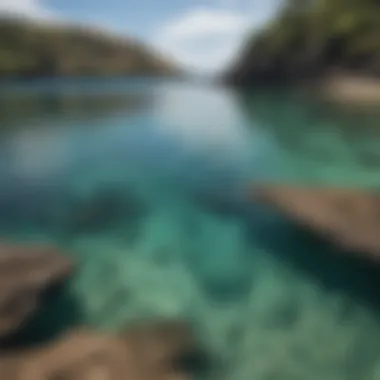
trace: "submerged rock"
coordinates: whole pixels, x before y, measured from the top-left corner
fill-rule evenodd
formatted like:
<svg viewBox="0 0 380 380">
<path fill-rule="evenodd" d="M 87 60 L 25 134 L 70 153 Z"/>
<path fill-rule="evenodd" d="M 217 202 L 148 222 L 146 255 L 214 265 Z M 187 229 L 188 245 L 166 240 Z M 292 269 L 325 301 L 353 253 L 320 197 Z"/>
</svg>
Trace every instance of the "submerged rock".
<svg viewBox="0 0 380 380">
<path fill-rule="evenodd" d="M 193 198 L 195 204 L 198 205 L 207 212 L 213 213 L 218 216 L 229 218 L 243 213 L 246 205 L 232 193 L 222 194 L 210 194 L 205 193 L 201 194 L 196 194 Z"/>
<path fill-rule="evenodd" d="M 127 190 L 123 190 L 111 188 L 96 189 L 78 199 L 74 200 L 72 205 L 69 205 L 64 220 L 67 229 L 71 232 L 90 232 L 102 230 L 110 228 L 118 224 L 123 223 L 128 224 L 132 230 L 136 229 L 141 219 L 145 216 L 148 211 L 148 206 L 136 195 Z"/>
<path fill-rule="evenodd" d="M 296 187 L 281 185 L 270 185 L 266 186 L 257 186 L 252 192 L 255 198 L 273 206 L 295 221 L 322 235 L 344 250 L 363 253 L 368 257 L 376 261 L 380 260 L 380 194 L 373 191 L 346 189 L 336 189 Z"/>
<path fill-rule="evenodd" d="M 40 340 L 31 345 L 25 344 L 21 341 L 14 345 L 3 344 L 11 333 L 19 333 L 24 324 L 41 309 L 43 297 L 54 286 L 65 280 L 73 270 L 73 264 L 56 250 L 48 247 L 31 247 L 0 245 L 0 335 L 2 339 L 0 347 L 0 378 L 6 380 L 49 380 L 53 379 L 72 380 L 120 380 L 124 379 L 143 380 L 187 380 L 191 372 L 203 370 L 203 353 L 198 350 L 192 331 L 186 322 L 175 320 L 169 320 L 152 323 L 138 323 L 117 334 L 108 334 L 91 331 L 84 327 L 77 327 L 56 337 L 52 335 L 46 340 Z M 53 298 L 56 293 L 49 293 Z M 46 321 L 47 325 L 52 321 Z"/>
<path fill-rule="evenodd" d="M 74 267 L 70 259 L 60 254 L 58 250 L 50 247 L 38 246 L 26 247 L 28 246 L 16 246 L 1 244 L 0 247 L 0 337 L 4 337 L 13 333 L 23 325 L 36 312 L 43 302 L 44 296 L 53 288 L 66 280 L 72 272 Z"/>
<path fill-rule="evenodd" d="M 182 322 L 173 321 L 143 325 L 130 328 L 126 332 L 116 335 L 109 335 L 97 333 L 83 329 L 73 331 L 54 342 L 46 346 L 22 352 L 10 352 L 0 355 L 0 369 L 1 377 L 5 379 L 36 380 L 64 379 L 69 380 L 120 380 L 124 379 L 143 380 L 184 380 L 189 378 L 188 373 L 191 368 L 183 368 L 183 358 L 196 351 L 196 346 L 192 337 L 192 333 L 187 325 Z"/>
</svg>

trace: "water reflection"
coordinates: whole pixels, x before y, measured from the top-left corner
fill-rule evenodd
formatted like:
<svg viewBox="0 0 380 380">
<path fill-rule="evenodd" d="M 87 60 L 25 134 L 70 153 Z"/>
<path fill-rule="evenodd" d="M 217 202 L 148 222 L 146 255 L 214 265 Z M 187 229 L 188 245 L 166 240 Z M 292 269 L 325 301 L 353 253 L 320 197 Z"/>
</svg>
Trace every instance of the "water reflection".
<svg viewBox="0 0 380 380">
<path fill-rule="evenodd" d="M 46 122 L 50 119 L 54 125 L 54 123 L 58 117 L 66 120 L 89 118 L 96 119 L 101 116 L 111 115 L 120 112 L 124 113 L 135 112 L 141 107 L 149 101 L 147 95 L 140 94 L 114 93 L 108 94 L 81 92 L 72 90 L 64 92 L 45 91 L 25 92 L 21 91 L 11 92 L 0 91 L 1 133 L 7 128 L 13 128 L 27 123 L 29 126 L 38 125 L 42 122 Z"/>
<path fill-rule="evenodd" d="M 242 154 L 247 152 L 247 148 L 249 136 L 249 132 L 245 127 L 244 121 L 238 105 L 235 98 L 225 88 L 216 88 L 194 84 L 193 86 L 176 86 L 174 85 L 169 88 L 162 89 L 155 108 L 157 113 L 156 117 L 161 121 L 160 125 L 163 130 L 178 137 L 178 138 L 184 146 L 191 144 L 198 147 L 204 146 L 206 150 L 214 151 L 219 149 L 225 153 L 232 148 L 234 151 L 232 156 L 240 152 Z M 259 143 L 257 148 L 260 149 Z"/>
<path fill-rule="evenodd" d="M 150 101 L 126 111 L 122 108 L 96 117 L 84 107 L 78 117 L 70 110 L 52 114 L 42 108 L 37 111 L 39 123 L 33 130 L 23 118 L 18 120 L 18 127 L 3 134 L 0 153 L 0 228 L 2 236 L 19 241 L 49 240 L 75 254 L 80 264 L 77 275 L 70 284 L 70 293 L 80 305 L 80 320 L 97 328 L 117 329 L 129 322 L 143 318 L 182 317 L 192 321 L 206 348 L 221 363 L 214 379 L 277 379 L 351 379 L 373 380 L 377 370 L 380 337 L 378 284 L 379 270 L 359 260 L 346 258 L 318 238 L 298 229 L 262 205 L 245 203 L 246 189 L 251 181 L 274 179 L 327 183 L 369 185 L 379 179 L 371 168 L 365 171 L 355 155 L 360 144 L 366 152 L 376 148 L 376 132 L 369 120 L 360 136 L 353 127 L 353 120 L 331 113 L 319 103 L 307 101 L 289 93 L 252 94 L 238 102 L 234 94 L 220 88 L 160 82 L 138 88 L 137 95 L 146 94 Z M 108 98 L 112 88 L 133 97 L 130 86 L 112 83 L 105 92 Z M 62 307 L 72 307 L 62 296 Z M 103 87 L 89 86 L 99 94 Z M 67 85 L 63 84 L 62 94 L 67 92 Z"/>
<path fill-rule="evenodd" d="M 138 192 L 149 192 L 152 199 L 160 191 L 160 197 L 170 198 L 174 192 L 199 191 L 212 194 L 215 188 L 225 197 L 239 186 L 239 181 L 254 174 L 264 176 L 269 172 L 263 159 L 267 154 L 265 135 L 258 131 L 249 131 L 233 96 L 225 90 L 177 83 L 158 83 L 137 92 L 126 84 L 123 92 L 120 88 L 113 93 L 110 88 L 101 96 L 102 90 L 68 86 L 64 83 L 60 91 L 56 87 L 42 86 L 34 92 L 29 88 L 10 91 L 11 97 L 0 100 L 13 104 L 6 113 L 1 116 L 6 124 L 11 114 L 16 127 L 3 134 L 0 173 L 8 188 L 14 183 L 25 188 L 36 189 L 29 194 L 41 193 L 68 194 L 72 193 L 95 197 L 93 189 L 101 183 L 103 188 L 138 188 Z M 30 126 L 28 110 L 35 114 L 40 123 Z M 25 99 L 31 102 L 24 112 L 19 112 L 20 107 L 24 110 Z M 23 204 L 35 196 L 27 197 L 23 191 Z M 51 100 L 58 106 L 52 110 Z M 17 190 L 11 198 L 17 199 Z"/>
</svg>

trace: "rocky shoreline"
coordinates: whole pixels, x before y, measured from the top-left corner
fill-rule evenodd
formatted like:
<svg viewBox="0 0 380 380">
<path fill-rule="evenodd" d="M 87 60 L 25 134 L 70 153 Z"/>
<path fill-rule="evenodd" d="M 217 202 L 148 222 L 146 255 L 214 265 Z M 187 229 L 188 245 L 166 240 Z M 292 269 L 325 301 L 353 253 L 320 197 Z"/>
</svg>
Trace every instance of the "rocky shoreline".
<svg viewBox="0 0 380 380">
<path fill-rule="evenodd" d="M 376 76 L 367 76 L 358 74 L 334 72 L 333 71 L 314 76 L 303 76 L 285 79 L 270 75 L 265 75 L 257 74 L 257 78 L 251 81 L 243 76 L 238 81 L 230 78 L 224 79 L 224 83 L 235 87 L 246 92 L 253 89 L 262 88 L 282 89 L 286 88 L 293 89 L 298 89 L 306 93 L 313 93 L 326 102 L 335 105 L 363 108 L 378 109 L 380 102 L 380 78 Z"/>
<path fill-rule="evenodd" d="M 338 188 L 314 188 L 280 185 L 255 186 L 252 191 L 254 199 L 261 201 L 273 207 L 293 221 L 315 232 L 343 250 L 357 253 L 368 258 L 374 262 L 380 262 L 380 198 L 379 193 L 372 191 Z"/>
<path fill-rule="evenodd" d="M 57 339 L 32 347 L 9 347 L 3 343 L 28 324 L 31 318 L 44 303 L 44 296 L 55 287 L 67 281 L 75 267 L 73 262 L 54 248 L 13 246 L 2 244 L 0 248 L 0 379 L 5 380 L 50 380 L 54 379 L 77 380 L 119 380 L 127 378 L 135 380 L 184 380 L 189 378 L 187 371 L 196 357 L 197 349 L 191 328 L 183 321 L 173 320 L 151 323 L 139 323 L 129 327 L 126 331 L 115 334 L 110 334 L 93 331 L 85 326 L 80 326 L 63 333 Z"/>
<path fill-rule="evenodd" d="M 354 75 L 328 75 L 317 84 L 317 88 L 319 91 L 321 96 L 327 100 L 337 104 L 346 105 L 372 107 L 378 107 L 380 104 L 380 77 L 370 77 Z"/>
</svg>

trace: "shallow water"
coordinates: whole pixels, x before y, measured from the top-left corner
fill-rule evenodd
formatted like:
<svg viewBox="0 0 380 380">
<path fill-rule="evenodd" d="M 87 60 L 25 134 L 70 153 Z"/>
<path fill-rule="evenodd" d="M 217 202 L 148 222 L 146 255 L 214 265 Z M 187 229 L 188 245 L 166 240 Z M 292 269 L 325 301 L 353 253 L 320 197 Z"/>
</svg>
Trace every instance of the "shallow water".
<svg viewBox="0 0 380 380">
<path fill-rule="evenodd" d="M 107 81 L 77 80 L 4 85 L 0 90 L 1 129 L 0 172 L 0 227 L 3 238 L 19 242 L 52 242 L 61 246 L 78 261 L 79 268 L 69 286 L 55 304 L 42 312 L 20 339 L 32 341 L 57 333 L 74 324 L 90 324 L 100 329 L 116 330 L 137 319 L 185 318 L 194 324 L 203 343 L 214 359 L 214 370 L 208 376 L 216 379 L 247 380 L 348 379 L 375 380 L 380 378 L 380 296 L 378 292 L 380 271 L 361 261 L 345 258 L 315 236 L 298 229 L 270 210 L 254 201 L 247 203 L 247 186 L 253 181 L 281 181 L 369 187 L 380 185 L 378 170 L 380 163 L 380 116 L 360 115 L 351 110 L 337 110 L 315 100 L 288 93 L 253 93 L 242 96 L 222 88 L 179 82 L 111 80 Z"/>
</svg>

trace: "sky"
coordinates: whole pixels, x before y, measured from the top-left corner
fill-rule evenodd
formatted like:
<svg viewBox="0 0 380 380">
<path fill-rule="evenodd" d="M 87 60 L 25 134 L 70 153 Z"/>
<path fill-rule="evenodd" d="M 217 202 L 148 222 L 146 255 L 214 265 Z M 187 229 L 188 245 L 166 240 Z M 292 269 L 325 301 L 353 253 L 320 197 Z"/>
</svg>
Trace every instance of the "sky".
<svg viewBox="0 0 380 380">
<path fill-rule="evenodd" d="M 248 35 L 275 14 L 280 0 L 0 0 L 0 14 L 15 14 L 52 22 L 71 22 L 94 26 L 124 35 L 135 37 L 153 46 L 159 51 L 174 59 L 187 68 L 206 73 L 215 73 L 224 69 L 230 65 L 236 57 Z"/>
</svg>

